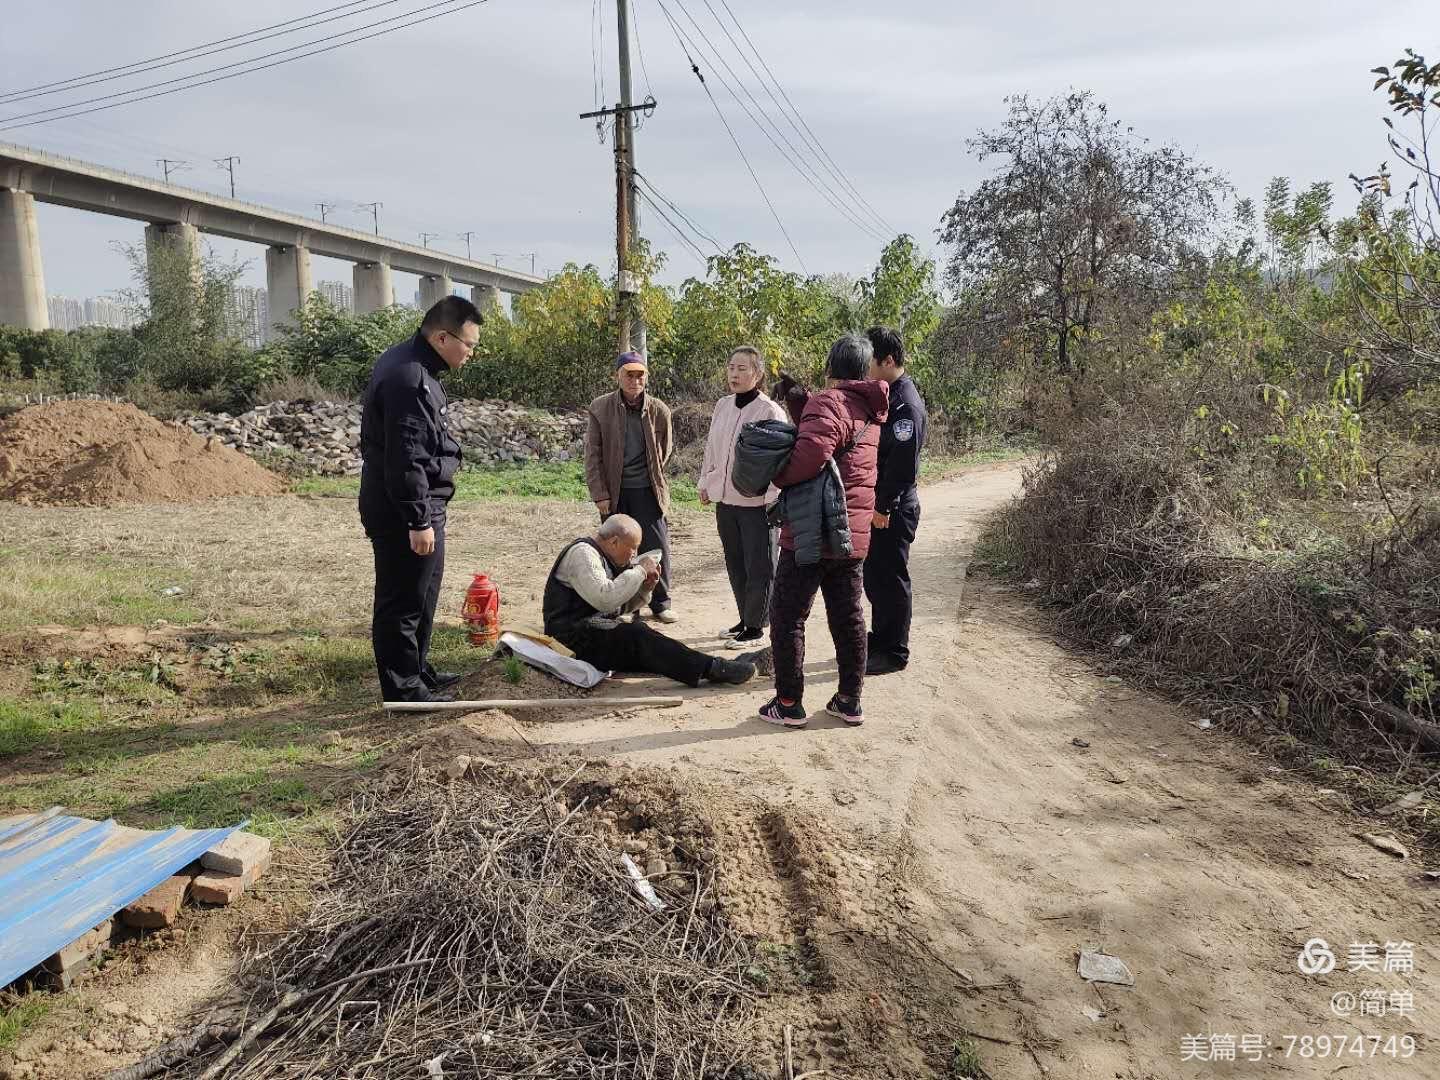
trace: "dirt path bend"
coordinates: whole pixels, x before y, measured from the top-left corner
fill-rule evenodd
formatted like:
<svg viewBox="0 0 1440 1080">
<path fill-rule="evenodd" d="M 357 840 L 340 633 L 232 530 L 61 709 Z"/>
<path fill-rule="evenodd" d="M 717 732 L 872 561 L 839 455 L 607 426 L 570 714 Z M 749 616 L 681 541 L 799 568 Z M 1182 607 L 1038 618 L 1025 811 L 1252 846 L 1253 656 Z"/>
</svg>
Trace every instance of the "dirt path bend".
<svg viewBox="0 0 1440 1080">
<path fill-rule="evenodd" d="M 1406 863 L 1367 847 L 1354 834 L 1364 826 L 1327 803 L 1321 791 L 1279 773 L 1243 743 L 1193 725 L 1197 717 L 1170 704 L 1103 679 L 1052 640 L 1024 600 L 984 581 L 965 588 L 965 562 L 985 513 L 1012 496 L 1020 484 L 1017 465 L 978 470 L 925 490 L 923 517 L 912 563 L 917 598 L 914 661 L 905 673 L 867 682 L 867 723 L 861 730 L 819 717 L 804 731 L 776 730 L 753 717 L 769 686 L 688 693 L 684 708 L 528 726 L 527 736 L 588 754 L 679 767 L 702 781 L 720 781 L 774 808 L 755 843 L 789 851 L 806 846 L 806 830 L 828 834 L 832 821 L 852 838 L 845 856 L 823 855 L 833 837 L 810 837 L 831 867 L 827 887 L 845 895 L 828 907 L 828 932 L 847 940 L 869 935 L 883 965 L 886 934 L 924 942 L 927 954 L 986 988 L 962 993 L 959 978 L 946 994 L 994 1077 L 1440 1076 L 1440 891 Z M 713 538 L 695 528 L 677 593 L 678 637 L 710 644 L 734 614 Z M 817 711 L 835 687 L 834 664 L 820 603 L 810 626 L 808 707 Z M 1121 957 L 1136 977 L 1133 989 L 1082 981 L 1076 973 L 1077 952 L 1097 947 Z M 1296 959 L 1307 940 L 1322 938 L 1339 954 L 1335 971 L 1312 976 L 1301 973 Z M 1350 943 L 1376 943 L 1379 971 L 1350 970 Z M 1385 1055 L 1409 1033 L 1421 1044 L 1408 1061 Z M 1356 1012 L 1348 1017 L 1332 1012 L 1332 995 L 1352 993 Z M 843 1061 L 827 1059 L 822 1037 L 811 1060 L 846 1076 Z M 738 901 L 765 927 L 763 894 Z M 633 693 L 648 680 L 625 680 L 612 693 Z M 895 1023 L 933 1022 L 920 1008 Z M 778 875 L 812 879 L 782 865 Z"/>
</svg>

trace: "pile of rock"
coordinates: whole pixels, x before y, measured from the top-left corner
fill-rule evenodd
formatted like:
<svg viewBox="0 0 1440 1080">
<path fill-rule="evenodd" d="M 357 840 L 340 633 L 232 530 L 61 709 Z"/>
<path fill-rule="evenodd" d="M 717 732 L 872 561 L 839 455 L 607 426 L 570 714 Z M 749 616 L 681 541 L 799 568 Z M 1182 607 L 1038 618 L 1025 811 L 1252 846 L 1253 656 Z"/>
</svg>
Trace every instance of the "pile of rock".
<svg viewBox="0 0 1440 1080">
<path fill-rule="evenodd" d="M 293 401 L 264 404 L 234 417 L 226 413 L 191 415 L 182 420 L 196 434 L 217 437 L 221 442 L 247 454 L 290 465 L 294 470 L 329 475 L 357 475 L 360 470 L 359 444 L 361 417 L 360 405 L 323 401 Z M 535 461 L 567 461 L 581 454 L 586 424 L 584 416 L 560 416 L 534 411 L 504 401 L 456 400 L 451 402 L 447 414 L 452 432 L 464 448 L 467 464 L 488 464 Z"/>
</svg>

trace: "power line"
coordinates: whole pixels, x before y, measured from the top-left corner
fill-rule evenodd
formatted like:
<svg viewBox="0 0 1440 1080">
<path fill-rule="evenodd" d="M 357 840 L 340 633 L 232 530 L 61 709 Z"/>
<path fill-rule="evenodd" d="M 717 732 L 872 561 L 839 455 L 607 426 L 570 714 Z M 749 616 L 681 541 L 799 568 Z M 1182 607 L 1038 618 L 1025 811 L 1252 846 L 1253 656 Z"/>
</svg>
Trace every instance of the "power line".
<svg viewBox="0 0 1440 1080">
<path fill-rule="evenodd" d="M 779 216 L 769 196 L 744 151 L 732 128 L 711 92 L 701 71 L 686 47 L 679 28 L 661 0 L 656 0 L 690 65 L 692 71 L 699 81 L 716 113 L 775 221 L 801 268 L 808 275 L 804 261 Z"/>
<path fill-rule="evenodd" d="M 735 90 L 718 71 L 716 75 L 774 147 L 816 192 L 854 225 L 882 243 L 889 238 L 864 219 L 863 213 L 850 204 L 847 196 L 835 192 L 801 151 L 769 115 L 725 57 L 722 51 L 710 38 L 685 6 L 684 0 L 674 0 L 697 33 L 754 107 L 754 112 L 741 101 Z M 784 147 L 776 142 L 775 135 L 784 143 Z M 756 111 L 765 123 L 755 116 Z"/>
<path fill-rule="evenodd" d="M 631 10 L 631 18 L 634 25 L 634 30 L 637 52 L 645 82 L 647 95 L 653 98 L 654 94 L 647 68 L 640 36 L 640 29 L 638 23 L 638 14 L 639 6 L 638 4 Z M 642 119 L 643 113 L 637 119 L 637 124 Z"/>
<path fill-rule="evenodd" d="M 352 11 L 270 33 L 264 34 L 268 27 L 237 37 L 253 39 L 229 44 L 222 44 L 236 39 L 227 38 L 211 44 L 221 46 L 212 49 L 205 45 L 197 46 L 182 53 L 153 58 L 156 62 L 142 60 L 118 69 L 109 69 L 120 74 L 94 73 L 94 77 L 84 76 L 39 88 L 22 91 L 0 94 L 0 103 L 26 100 L 66 92 L 88 86 L 132 77 L 143 73 L 192 61 L 204 57 L 251 45 L 348 18 L 400 2 L 402 0 L 380 0 L 357 11 Z M 355 7 L 357 3 L 366 3 L 372 0 L 356 0 L 344 7 Z M 293 22 L 301 22 L 313 16 L 307 16 Z M 173 60 L 167 57 L 180 57 Z M 278 26 L 290 26 L 283 23 Z"/>
<path fill-rule="evenodd" d="M 173 94 L 186 90 L 212 84 L 286 64 L 312 56 L 329 52 L 350 45 L 356 44 L 424 23 L 448 15 L 460 12 L 488 2 L 488 0 L 471 0 L 459 6 L 392 27 L 348 41 L 344 41 L 305 53 L 239 71 L 162 91 L 106 105 L 100 105 L 94 108 L 80 110 L 62 115 L 46 117 L 39 120 L 30 120 L 25 123 L 15 124 L 9 122 L 38 114 L 24 114 L 20 116 L 3 118 L 0 122 L 0 130 L 9 130 L 94 113 Z M 442 0 L 442 2 L 418 9 L 398 18 L 402 18 L 455 2 L 455 0 Z M 207 71 L 201 71 L 185 78 L 194 78 L 210 73 Z M 137 93 L 144 88 L 137 88 L 125 93 Z M 73 103 L 60 108 L 70 108 L 81 103 Z M 48 109 L 39 112 L 53 112 L 58 110 Z M 120 94 L 112 94 L 105 97 L 124 96 Z M 225 67 L 210 70 L 217 71 L 225 70 Z M 345 33 L 353 33 L 365 26 Z M 382 22 L 391 22 L 395 19 L 389 19 Z M 329 40 L 328 37 L 316 40 Z M 226 65 L 231 68 L 237 65 Z M 164 82 L 156 85 L 166 85 Z M 293 50 L 281 50 L 287 52 Z M 169 80 L 172 82 L 181 80 Z M 105 98 L 94 99 L 105 100 Z M 332 35 L 337 37 L 342 35 Z"/>
<path fill-rule="evenodd" d="M 803 141 L 814 150 L 831 175 L 858 200 L 859 204 L 893 237 L 898 231 L 873 207 L 830 155 L 793 103 L 730 6 L 728 0 L 719 0 L 723 7 L 775 87 L 780 93 L 789 109 L 788 113 L 775 98 L 764 78 L 758 73 L 725 27 L 708 0 L 702 1 L 750 68 L 760 81 L 762 86 Z M 791 113 L 801 126 L 796 128 L 795 121 L 790 119 Z"/>
<path fill-rule="evenodd" d="M 881 242 L 888 239 L 842 200 L 824 181 L 785 134 L 768 115 L 716 46 L 685 7 L 683 0 L 673 0 L 692 25 L 701 39 L 754 106 L 753 111 L 718 70 L 711 69 L 736 102 L 776 150 L 822 198 L 853 225 Z M 686 39 L 700 52 L 698 45 L 686 34 Z M 781 145 L 771 132 L 772 128 L 785 144 Z M 661 1 L 662 12 L 666 10 Z"/>
<path fill-rule="evenodd" d="M 642 191 L 637 194 L 645 201 L 676 237 L 680 240 L 702 265 L 708 268 L 708 259 L 703 252 L 671 219 L 659 205 L 652 200 L 646 192 Z"/>
<path fill-rule="evenodd" d="M 716 248 L 717 252 L 723 253 L 724 247 L 710 234 L 696 224 L 692 218 L 687 215 L 658 189 L 648 178 L 636 170 L 634 174 L 637 180 L 647 188 L 650 194 L 664 202 L 672 211 L 686 223 L 695 234 Z"/>
<path fill-rule="evenodd" d="M 186 49 L 111 68 L 88 73 L 53 82 L 6 92 L 0 95 L 0 99 L 58 86 L 84 79 L 123 71 L 139 65 L 180 55 L 278 28 L 343 9 L 360 5 L 369 0 L 351 0 L 351 2 L 245 33 L 205 43 Z"/>
</svg>

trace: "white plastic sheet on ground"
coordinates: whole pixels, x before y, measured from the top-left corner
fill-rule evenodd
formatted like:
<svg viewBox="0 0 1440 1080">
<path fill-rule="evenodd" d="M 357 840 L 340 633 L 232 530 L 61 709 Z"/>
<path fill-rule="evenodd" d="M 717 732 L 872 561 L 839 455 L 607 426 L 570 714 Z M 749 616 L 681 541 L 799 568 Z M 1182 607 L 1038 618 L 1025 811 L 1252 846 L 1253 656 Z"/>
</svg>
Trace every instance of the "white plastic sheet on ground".
<svg viewBox="0 0 1440 1080">
<path fill-rule="evenodd" d="M 500 639 L 500 645 L 512 652 L 524 662 L 549 673 L 572 685 L 587 689 L 592 688 L 611 675 L 575 657 L 566 657 L 546 646 L 512 633 L 503 633 Z"/>
</svg>

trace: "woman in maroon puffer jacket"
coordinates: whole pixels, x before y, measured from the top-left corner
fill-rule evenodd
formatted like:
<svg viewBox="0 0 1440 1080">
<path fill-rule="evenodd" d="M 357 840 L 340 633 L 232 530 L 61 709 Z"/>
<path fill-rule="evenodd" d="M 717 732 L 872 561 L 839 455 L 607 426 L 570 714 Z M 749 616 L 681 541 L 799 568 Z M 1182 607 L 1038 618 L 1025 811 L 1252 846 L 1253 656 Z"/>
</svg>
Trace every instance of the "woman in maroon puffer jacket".
<svg viewBox="0 0 1440 1080">
<path fill-rule="evenodd" d="M 810 395 L 799 415 L 796 445 L 788 463 L 773 482 L 781 489 L 815 478 L 834 456 L 845 491 L 853 547 L 847 557 L 826 556 L 817 565 L 799 566 L 795 560 L 793 535 L 788 525 L 781 531 L 781 553 L 773 589 L 770 630 L 775 666 L 776 696 L 759 711 L 762 719 L 781 726 L 804 727 L 809 719 L 803 705 L 805 626 L 817 591 L 823 594 L 839 672 L 839 692 L 831 698 L 825 710 L 855 727 L 864 721 L 860 701 L 866 663 L 866 631 L 863 604 L 863 561 L 868 551 L 874 507 L 880 427 L 888 411 L 888 385 L 866 379 L 874 350 L 864 335 L 847 335 L 834 344 L 827 359 L 827 389 Z"/>
</svg>

